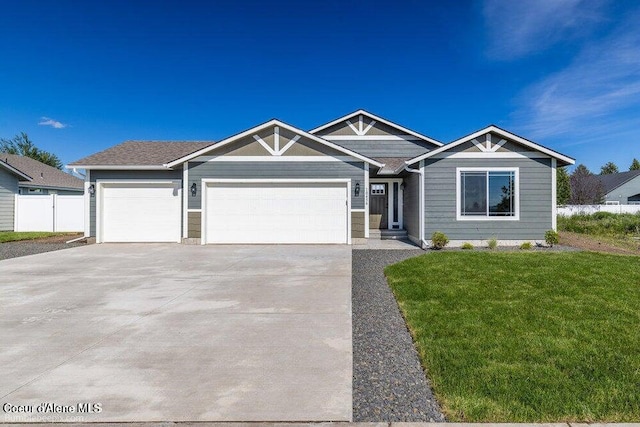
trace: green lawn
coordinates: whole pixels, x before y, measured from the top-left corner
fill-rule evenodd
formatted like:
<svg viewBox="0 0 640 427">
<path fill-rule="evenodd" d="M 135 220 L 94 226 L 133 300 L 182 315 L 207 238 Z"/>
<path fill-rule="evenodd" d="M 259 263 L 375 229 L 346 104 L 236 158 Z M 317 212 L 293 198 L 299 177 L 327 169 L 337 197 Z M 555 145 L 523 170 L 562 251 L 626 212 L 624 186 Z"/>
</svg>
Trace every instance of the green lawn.
<svg viewBox="0 0 640 427">
<path fill-rule="evenodd" d="M 69 235 L 73 235 L 77 233 L 65 233 L 43 232 L 14 232 L 8 231 L 6 232 L 0 232 L 0 243 L 15 241 L 26 240 L 30 240 L 49 237 L 56 236 Z"/>
<path fill-rule="evenodd" d="M 449 420 L 484 422 L 640 421 L 640 257 L 581 252 L 553 253 L 440 252 L 428 254 L 387 267 L 385 274 L 404 314 L 437 397 Z"/>
</svg>

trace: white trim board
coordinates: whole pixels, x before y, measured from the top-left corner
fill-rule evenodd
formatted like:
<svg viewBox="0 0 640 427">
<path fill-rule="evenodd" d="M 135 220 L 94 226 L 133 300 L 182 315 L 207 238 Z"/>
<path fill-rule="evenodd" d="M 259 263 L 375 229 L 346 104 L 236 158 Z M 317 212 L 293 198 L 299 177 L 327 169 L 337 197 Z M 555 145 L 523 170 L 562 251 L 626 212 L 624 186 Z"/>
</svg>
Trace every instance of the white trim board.
<svg viewBox="0 0 640 427">
<path fill-rule="evenodd" d="M 456 167 L 456 221 L 520 221 L 520 192 L 519 167 Z M 515 216 L 465 216 L 461 215 L 462 198 L 461 189 L 461 172 L 514 172 L 514 190 L 515 188 L 514 202 Z M 489 196 L 488 191 L 489 181 L 487 178 L 487 199 Z"/>
<path fill-rule="evenodd" d="M 551 165 L 552 191 L 552 229 L 557 232 L 557 160 L 552 158 Z"/>
<path fill-rule="evenodd" d="M 332 156 L 328 155 L 324 156 L 247 156 L 228 156 L 223 155 L 219 156 L 199 156 L 189 161 L 196 162 L 362 162 L 362 160 L 349 156 Z"/>
<path fill-rule="evenodd" d="M 65 166 L 68 168 L 90 170 L 168 170 L 171 169 L 163 165 L 76 165 L 72 164 Z"/>
<path fill-rule="evenodd" d="M 175 160 L 164 165 L 170 168 L 182 163 L 193 159 L 237 141 L 248 136 L 251 136 L 259 132 L 272 126 L 282 128 L 299 135 L 343 153 L 379 167 L 383 166 L 381 163 L 340 146 L 332 143 L 331 142 L 282 122 L 274 119 L 233 136 L 225 139 L 212 146 L 206 147 L 191 154 Z"/>
<path fill-rule="evenodd" d="M 405 133 L 416 137 L 420 139 L 438 146 L 442 146 L 443 143 L 397 124 L 361 109 L 336 119 L 330 122 L 310 130 L 309 133 L 314 134 L 318 132 L 340 123 L 351 119 L 356 116 L 361 115 L 367 116 L 369 118 L 397 129 Z"/>
<path fill-rule="evenodd" d="M 326 135 L 321 138 L 331 141 L 352 140 L 361 140 L 366 141 L 370 140 L 375 141 L 375 140 L 382 141 L 414 141 L 425 142 L 425 141 L 417 137 L 410 135 L 361 135 L 363 136 L 355 135 Z"/>
</svg>

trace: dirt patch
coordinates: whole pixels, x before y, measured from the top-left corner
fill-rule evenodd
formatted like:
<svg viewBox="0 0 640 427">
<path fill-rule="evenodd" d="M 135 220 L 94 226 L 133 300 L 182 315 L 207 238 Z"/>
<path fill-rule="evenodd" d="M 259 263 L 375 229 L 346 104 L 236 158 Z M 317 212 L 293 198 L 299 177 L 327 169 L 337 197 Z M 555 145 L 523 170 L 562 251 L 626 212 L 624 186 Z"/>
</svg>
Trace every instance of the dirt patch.
<svg viewBox="0 0 640 427">
<path fill-rule="evenodd" d="M 621 242 L 618 246 L 609 239 L 569 232 L 560 232 L 560 243 L 563 245 L 570 246 L 584 250 L 598 252 L 628 255 L 640 255 L 640 245 L 636 249 L 630 248 L 628 243 Z"/>
<path fill-rule="evenodd" d="M 83 233 L 71 233 L 67 234 L 42 238 L 29 240 L 23 242 L 40 243 L 63 243 L 83 236 Z"/>
</svg>

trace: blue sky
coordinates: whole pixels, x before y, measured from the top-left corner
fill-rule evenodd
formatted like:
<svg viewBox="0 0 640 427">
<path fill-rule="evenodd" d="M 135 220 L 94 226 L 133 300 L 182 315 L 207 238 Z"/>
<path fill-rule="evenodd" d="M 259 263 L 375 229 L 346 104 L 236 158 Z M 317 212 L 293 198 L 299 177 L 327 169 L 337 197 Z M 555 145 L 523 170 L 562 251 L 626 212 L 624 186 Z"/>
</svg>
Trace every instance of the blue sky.
<svg viewBox="0 0 640 427">
<path fill-rule="evenodd" d="M 218 140 L 275 117 L 306 130 L 362 108 L 447 143 L 492 123 L 571 156 L 595 171 L 608 160 L 626 171 L 633 157 L 640 157 L 640 4 L 636 1 L 568 0 L 442 2 L 414 0 L 396 2 L 356 1 L 175 1 L 24 1 L 4 3 L 0 19 L 0 137 L 9 138 L 24 130 L 42 148 L 56 153 L 67 163 L 126 140 Z"/>
</svg>

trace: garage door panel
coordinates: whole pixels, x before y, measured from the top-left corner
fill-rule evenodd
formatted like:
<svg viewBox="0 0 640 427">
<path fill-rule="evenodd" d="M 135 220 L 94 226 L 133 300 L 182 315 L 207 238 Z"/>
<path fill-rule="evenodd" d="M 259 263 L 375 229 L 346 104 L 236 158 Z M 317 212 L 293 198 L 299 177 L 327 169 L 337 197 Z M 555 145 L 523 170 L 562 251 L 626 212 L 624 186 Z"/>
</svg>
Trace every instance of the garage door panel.
<svg viewBox="0 0 640 427">
<path fill-rule="evenodd" d="M 206 235 L 207 243 L 347 243 L 348 213 L 346 184 L 309 183 L 279 184 L 272 183 L 264 184 L 215 184 L 207 186 L 206 225 Z"/>
<path fill-rule="evenodd" d="M 104 184 L 102 191 L 102 241 L 107 242 L 177 242 L 180 237 L 181 203 L 180 193 L 174 184 L 120 184 L 114 185 Z"/>
</svg>

